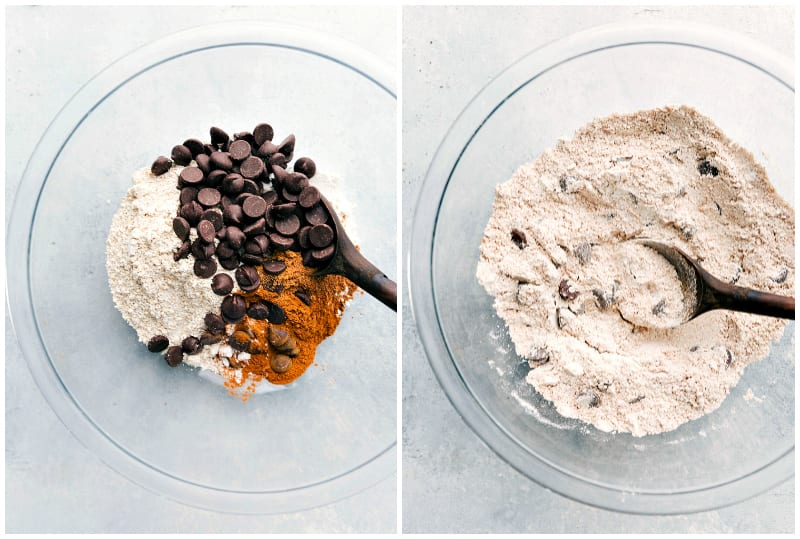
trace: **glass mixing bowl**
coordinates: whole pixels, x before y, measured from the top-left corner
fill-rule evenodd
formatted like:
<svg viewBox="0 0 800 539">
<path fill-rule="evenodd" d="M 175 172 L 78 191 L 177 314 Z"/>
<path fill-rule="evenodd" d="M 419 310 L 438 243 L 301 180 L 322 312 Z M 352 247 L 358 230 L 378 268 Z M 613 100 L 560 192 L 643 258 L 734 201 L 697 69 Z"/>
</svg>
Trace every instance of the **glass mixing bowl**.
<svg viewBox="0 0 800 539">
<path fill-rule="evenodd" d="M 666 434 L 636 438 L 628 434 L 607 434 L 576 420 L 564 418 L 514 371 L 519 362 L 502 321 L 494 314 L 492 299 L 476 281 L 475 272 L 483 230 L 491 212 L 495 185 L 509 178 L 519 165 L 534 160 L 542 151 L 595 117 L 673 104 L 688 104 L 711 117 L 731 138 L 754 152 L 782 196 L 793 202 L 794 92 L 791 62 L 748 39 L 710 27 L 682 24 L 601 26 L 535 50 L 498 75 L 469 104 L 449 130 L 429 168 L 416 209 L 409 258 L 409 280 L 415 321 L 433 370 L 451 402 L 479 437 L 510 465 L 540 484 L 575 500 L 623 512 L 665 514 L 700 511 L 740 501 L 772 487 L 793 475 L 794 443 L 794 322 L 764 360 L 753 364 L 717 411 Z M 763 402 L 742 398 L 749 387 Z"/>
<path fill-rule="evenodd" d="M 197 28 L 161 39 L 112 64 L 80 90 L 56 117 L 35 149 L 22 179 L 7 234 L 8 300 L 17 337 L 38 386 L 69 431 L 111 467 L 143 486 L 184 503 L 219 511 L 247 513 L 278 513 L 318 506 L 355 493 L 394 473 L 396 462 L 396 315 L 373 298 L 361 294 L 350 304 L 336 333 L 319 347 L 315 364 L 290 389 L 257 395 L 244 404 L 188 367 L 170 368 L 157 356 L 149 354 L 112 304 L 105 267 L 105 242 L 112 217 L 131 182 L 131 174 L 188 137 L 207 138 L 210 125 L 218 125 L 232 134 L 268 120 L 281 138 L 290 132 L 297 134 L 297 155 L 313 155 L 319 170 L 342 178 L 342 194 L 352 205 L 358 240 L 364 252 L 377 266 L 393 273 L 396 266 L 396 197 L 392 182 L 396 164 L 396 107 L 394 72 L 351 44 L 299 27 L 237 22 Z"/>
</svg>

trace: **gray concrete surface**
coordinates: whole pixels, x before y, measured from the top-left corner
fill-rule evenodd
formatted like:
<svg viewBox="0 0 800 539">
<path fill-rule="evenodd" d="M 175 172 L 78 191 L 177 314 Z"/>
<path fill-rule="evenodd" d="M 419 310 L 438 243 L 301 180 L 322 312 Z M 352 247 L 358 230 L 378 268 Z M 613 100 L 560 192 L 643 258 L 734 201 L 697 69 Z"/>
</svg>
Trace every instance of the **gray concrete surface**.
<svg viewBox="0 0 800 539">
<path fill-rule="evenodd" d="M 794 530 L 794 481 L 788 481 L 755 499 L 717 511 L 670 517 L 652 517 L 623 515 L 592 508 L 566 499 L 536 485 L 496 457 L 462 421 L 436 382 L 418 339 L 406 298 L 403 311 L 403 530 L 407 532 L 790 532 Z M 471 98 L 502 69 L 533 48 L 588 27 L 628 19 L 645 21 L 665 18 L 703 21 L 744 33 L 789 56 L 793 55 L 794 15 L 792 8 L 645 7 L 512 7 L 506 8 L 460 7 L 435 8 L 405 7 L 403 14 L 403 122 L 404 144 L 403 173 L 404 257 L 408 248 L 411 218 L 425 171 L 447 129 Z"/>
<path fill-rule="evenodd" d="M 305 512 L 271 516 L 238 516 L 205 511 L 178 504 L 146 491 L 117 474 L 88 452 L 62 425 L 38 391 L 21 354 L 6 313 L 6 531 L 17 532 L 393 532 L 396 528 L 396 479 L 390 479 L 343 501 Z M 6 10 L 7 163 L 5 192 L 7 221 L 22 171 L 38 139 L 56 113 L 76 91 L 96 73 L 118 57 L 166 33 L 216 21 L 250 19 L 302 24 L 347 39 L 373 52 L 390 66 L 396 66 L 396 10 L 392 8 L 307 8 L 211 7 L 193 8 L 188 6 L 167 8 L 110 8 L 14 7 Z"/>
</svg>

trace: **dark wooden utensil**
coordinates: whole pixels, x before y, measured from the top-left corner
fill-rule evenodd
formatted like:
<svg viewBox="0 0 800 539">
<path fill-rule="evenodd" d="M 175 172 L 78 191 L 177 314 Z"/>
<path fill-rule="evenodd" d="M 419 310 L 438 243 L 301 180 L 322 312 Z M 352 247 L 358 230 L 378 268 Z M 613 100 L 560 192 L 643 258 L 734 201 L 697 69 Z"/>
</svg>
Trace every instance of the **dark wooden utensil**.
<svg viewBox="0 0 800 539">
<path fill-rule="evenodd" d="M 397 310 L 397 290 L 396 283 L 390 279 L 382 272 L 365 258 L 355 247 L 345 232 L 338 217 L 332 206 L 325 197 L 321 196 L 321 203 L 328 212 L 334 225 L 336 236 L 335 252 L 330 262 L 324 267 L 316 271 L 315 275 L 337 274 L 345 277 L 395 311 Z"/>
<path fill-rule="evenodd" d="M 686 314 L 684 322 L 691 320 L 706 312 L 716 309 L 723 309 L 795 320 L 795 301 L 793 297 L 783 296 L 759 291 L 726 283 L 715 277 L 701 267 L 698 262 L 679 249 L 656 241 L 642 239 L 636 241 L 654 250 L 670 262 L 675 269 L 682 284 Z"/>
</svg>

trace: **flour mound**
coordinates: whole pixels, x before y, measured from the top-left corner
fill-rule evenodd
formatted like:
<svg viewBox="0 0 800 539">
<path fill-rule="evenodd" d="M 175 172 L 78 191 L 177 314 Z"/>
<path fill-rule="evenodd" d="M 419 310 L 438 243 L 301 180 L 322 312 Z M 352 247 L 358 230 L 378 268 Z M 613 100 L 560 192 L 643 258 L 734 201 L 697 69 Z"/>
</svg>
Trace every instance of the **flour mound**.
<svg viewBox="0 0 800 539">
<path fill-rule="evenodd" d="M 511 179 L 497 186 L 492 215 L 486 227 L 477 272 L 478 281 L 495 299 L 494 308 L 507 325 L 518 355 L 528 359 L 532 368 L 526 379 L 565 416 L 586 421 L 605 431 L 629 432 L 636 436 L 669 431 L 716 409 L 739 379 L 747 365 L 766 356 L 771 342 L 781 336 L 787 321 L 717 310 L 673 329 L 667 329 L 682 313 L 683 305 L 676 273 L 668 263 L 651 249 L 628 241 L 645 237 L 680 248 L 724 281 L 781 294 L 794 293 L 794 210 L 773 190 L 765 171 L 748 151 L 729 140 L 710 119 L 683 105 L 597 119 L 542 154 L 535 162 L 520 166 Z"/>
</svg>

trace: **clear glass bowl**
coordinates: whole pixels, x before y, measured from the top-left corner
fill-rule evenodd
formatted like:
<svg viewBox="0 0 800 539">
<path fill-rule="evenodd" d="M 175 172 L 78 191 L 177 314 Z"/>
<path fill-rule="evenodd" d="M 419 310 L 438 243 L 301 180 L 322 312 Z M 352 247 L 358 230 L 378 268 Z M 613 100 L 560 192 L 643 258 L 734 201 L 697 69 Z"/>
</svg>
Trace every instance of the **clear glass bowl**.
<svg viewBox="0 0 800 539">
<path fill-rule="evenodd" d="M 409 281 L 415 320 L 432 368 L 453 405 L 482 440 L 514 468 L 551 490 L 592 505 L 624 512 L 666 514 L 705 510 L 740 501 L 772 487 L 794 474 L 794 322 L 765 359 L 748 367 L 742 380 L 717 411 L 663 435 L 635 438 L 627 434 L 606 434 L 579 421 L 563 418 L 514 371 L 519 362 L 502 321 L 494 313 L 491 297 L 476 283 L 475 272 L 483 230 L 491 212 L 495 186 L 508 178 L 520 164 L 534 160 L 542 151 L 595 117 L 672 104 L 688 104 L 713 118 L 731 138 L 755 152 L 780 194 L 792 202 L 794 193 L 794 96 L 792 63 L 746 38 L 705 26 L 681 24 L 613 25 L 585 31 L 531 52 L 497 76 L 468 105 L 446 135 L 429 168 L 416 209 L 409 258 Z M 743 394 L 749 387 L 764 402 L 744 401 Z"/>
<path fill-rule="evenodd" d="M 174 144 L 192 136 L 207 138 L 210 125 L 218 125 L 231 132 L 248 130 L 261 121 L 271 122 L 279 137 L 296 133 L 298 155 L 312 155 L 320 170 L 342 178 L 343 194 L 352 203 L 360 246 L 377 265 L 391 272 L 396 266 L 396 198 L 393 180 L 396 163 L 396 106 L 394 71 L 351 44 L 300 27 L 238 22 L 197 28 L 163 38 L 117 61 L 85 85 L 60 112 L 37 145 L 22 179 L 7 232 L 8 298 L 17 338 L 38 386 L 69 431 L 111 467 L 145 487 L 179 501 L 218 511 L 246 513 L 278 513 L 318 506 L 355 493 L 394 473 L 396 462 L 396 315 L 368 295 L 356 296 L 334 336 L 319 346 L 315 365 L 290 389 L 254 396 L 245 404 L 185 366 L 173 370 L 146 350 L 113 306 L 105 269 L 105 242 L 112 216 L 131 183 L 131 173 L 169 151 Z"/>
</svg>

